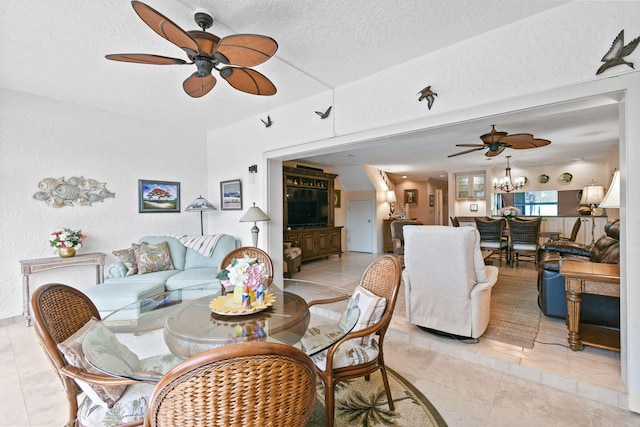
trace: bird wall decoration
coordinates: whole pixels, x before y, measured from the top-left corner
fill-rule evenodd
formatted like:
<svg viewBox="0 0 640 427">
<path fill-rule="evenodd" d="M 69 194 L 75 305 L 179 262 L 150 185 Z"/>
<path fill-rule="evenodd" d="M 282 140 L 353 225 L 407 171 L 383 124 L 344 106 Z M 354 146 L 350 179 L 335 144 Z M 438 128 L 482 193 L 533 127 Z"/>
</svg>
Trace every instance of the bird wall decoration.
<svg viewBox="0 0 640 427">
<path fill-rule="evenodd" d="M 333 106 L 329 106 L 327 110 L 324 112 L 319 111 L 315 111 L 315 112 L 320 118 L 321 119 L 325 119 L 328 117 L 329 117 L 332 107 Z"/>
<path fill-rule="evenodd" d="M 625 64 L 634 69 L 634 64 L 631 62 L 625 61 L 624 58 L 632 53 L 640 42 L 640 37 L 637 37 L 625 46 L 624 43 L 624 30 L 623 28 L 613 42 L 611 47 L 601 60 L 604 64 L 600 66 L 596 73 L 596 75 L 600 74 L 609 68 L 616 66 Z"/>
<path fill-rule="evenodd" d="M 273 122 L 268 114 L 266 121 L 262 119 L 260 119 L 263 124 L 268 128 L 269 127 L 273 124 Z"/>
<path fill-rule="evenodd" d="M 437 94 L 431 90 L 431 86 L 429 85 L 423 89 L 419 92 L 417 93 L 420 95 L 418 100 L 420 103 L 423 99 L 427 99 L 428 103 L 428 108 L 431 109 L 435 99 L 434 97 L 438 95 Z"/>
</svg>

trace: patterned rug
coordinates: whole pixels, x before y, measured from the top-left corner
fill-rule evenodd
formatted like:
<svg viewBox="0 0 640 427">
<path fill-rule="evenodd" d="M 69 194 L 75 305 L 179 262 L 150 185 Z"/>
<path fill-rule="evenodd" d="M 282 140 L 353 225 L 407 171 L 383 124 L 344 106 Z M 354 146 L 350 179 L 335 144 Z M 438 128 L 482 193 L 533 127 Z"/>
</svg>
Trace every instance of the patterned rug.
<svg viewBox="0 0 640 427">
<path fill-rule="evenodd" d="M 369 381 L 365 381 L 363 377 L 338 383 L 336 389 L 335 426 L 365 426 L 369 427 L 380 426 L 396 426 L 447 427 L 446 422 L 427 398 L 400 375 L 387 367 L 387 371 L 392 395 L 394 400 L 395 411 L 389 410 L 381 375 L 378 371 L 372 375 Z M 307 427 L 325 427 L 324 389 L 321 383 L 318 387 L 318 402 Z"/>
<path fill-rule="evenodd" d="M 492 291 L 491 297 L 490 320 L 486 331 L 481 338 L 488 339 L 527 348 L 533 348 L 534 342 L 538 332 L 540 320 L 540 310 L 537 304 L 538 295 L 536 278 L 521 276 L 500 274 L 497 282 Z"/>
</svg>

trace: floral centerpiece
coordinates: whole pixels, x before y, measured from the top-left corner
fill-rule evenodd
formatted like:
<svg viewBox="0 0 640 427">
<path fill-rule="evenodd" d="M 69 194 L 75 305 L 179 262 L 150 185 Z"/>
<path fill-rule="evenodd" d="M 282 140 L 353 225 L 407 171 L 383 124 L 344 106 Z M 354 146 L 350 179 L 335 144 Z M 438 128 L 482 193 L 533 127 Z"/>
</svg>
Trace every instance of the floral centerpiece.
<svg viewBox="0 0 640 427">
<path fill-rule="evenodd" d="M 72 230 L 68 228 L 63 228 L 62 230 L 54 231 L 49 240 L 51 247 L 56 248 L 61 256 L 73 256 L 77 250 L 78 250 L 83 246 L 83 242 L 86 238 L 86 235 L 80 230 Z"/>
<path fill-rule="evenodd" d="M 260 305 L 264 305 L 264 282 L 267 277 L 265 265 L 257 261 L 257 259 L 246 256 L 242 258 L 234 258 L 230 265 L 218 272 L 216 278 L 220 280 L 223 286 L 233 286 L 233 300 L 235 304 L 241 305 L 246 309 L 251 309 L 251 302 L 255 301 Z"/>
<path fill-rule="evenodd" d="M 507 218 L 512 218 L 516 216 L 521 214 L 521 210 L 518 208 L 514 206 L 507 206 L 499 210 L 499 214 L 504 217 Z"/>
</svg>

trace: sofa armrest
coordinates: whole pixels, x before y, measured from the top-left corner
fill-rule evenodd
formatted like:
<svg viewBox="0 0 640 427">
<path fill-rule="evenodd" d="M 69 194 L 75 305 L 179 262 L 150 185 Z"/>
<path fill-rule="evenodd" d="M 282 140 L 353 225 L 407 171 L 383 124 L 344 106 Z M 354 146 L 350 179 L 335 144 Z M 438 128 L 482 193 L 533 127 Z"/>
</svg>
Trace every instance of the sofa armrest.
<svg viewBox="0 0 640 427">
<path fill-rule="evenodd" d="M 120 278 L 125 277 L 127 273 L 127 269 L 125 265 L 121 260 L 117 262 L 110 265 L 109 266 L 107 270 L 107 277 L 110 278 Z"/>
<path fill-rule="evenodd" d="M 557 252 L 561 254 L 567 254 L 581 256 L 585 257 L 590 258 L 592 253 L 592 247 L 578 243 L 572 242 L 554 241 L 545 243 L 543 250 L 547 252 Z"/>
</svg>

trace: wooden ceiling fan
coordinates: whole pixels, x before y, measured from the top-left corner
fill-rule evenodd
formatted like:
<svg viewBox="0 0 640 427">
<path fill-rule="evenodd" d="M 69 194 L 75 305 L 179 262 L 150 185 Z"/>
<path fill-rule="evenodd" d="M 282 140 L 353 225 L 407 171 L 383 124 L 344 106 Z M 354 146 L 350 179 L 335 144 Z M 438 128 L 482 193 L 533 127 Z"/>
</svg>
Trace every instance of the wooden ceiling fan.
<svg viewBox="0 0 640 427">
<path fill-rule="evenodd" d="M 485 149 L 487 149 L 485 156 L 492 157 L 499 155 L 507 148 L 518 149 L 529 149 L 541 147 L 548 145 L 552 142 L 545 139 L 535 138 L 529 133 L 508 134 L 507 132 L 496 131 L 493 124 L 491 132 L 481 135 L 482 144 L 455 144 L 459 147 L 475 147 L 467 150 L 449 155 L 448 157 L 453 157 Z"/>
<path fill-rule="evenodd" d="M 190 62 L 181 59 L 149 54 L 132 53 L 126 54 L 110 54 L 105 57 L 111 60 L 141 64 L 164 65 L 196 65 L 197 71 L 184 81 L 183 88 L 188 95 L 195 98 L 201 97 L 209 92 L 216 84 L 216 79 L 212 74 L 213 69 L 234 88 L 243 92 L 256 95 L 272 95 L 276 93 L 276 88 L 272 82 L 262 74 L 250 68 L 266 61 L 274 55 L 278 47 L 277 42 L 271 37 L 253 34 L 237 34 L 221 38 L 205 30 L 213 25 L 213 18 L 206 13 L 195 13 L 194 20 L 201 30 L 185 31 L 165 16 L 142 2 L 135 0 L 131 2 L 135 12 L 147 25 L 159 35 L 185 51 Z"/>
</svg>

